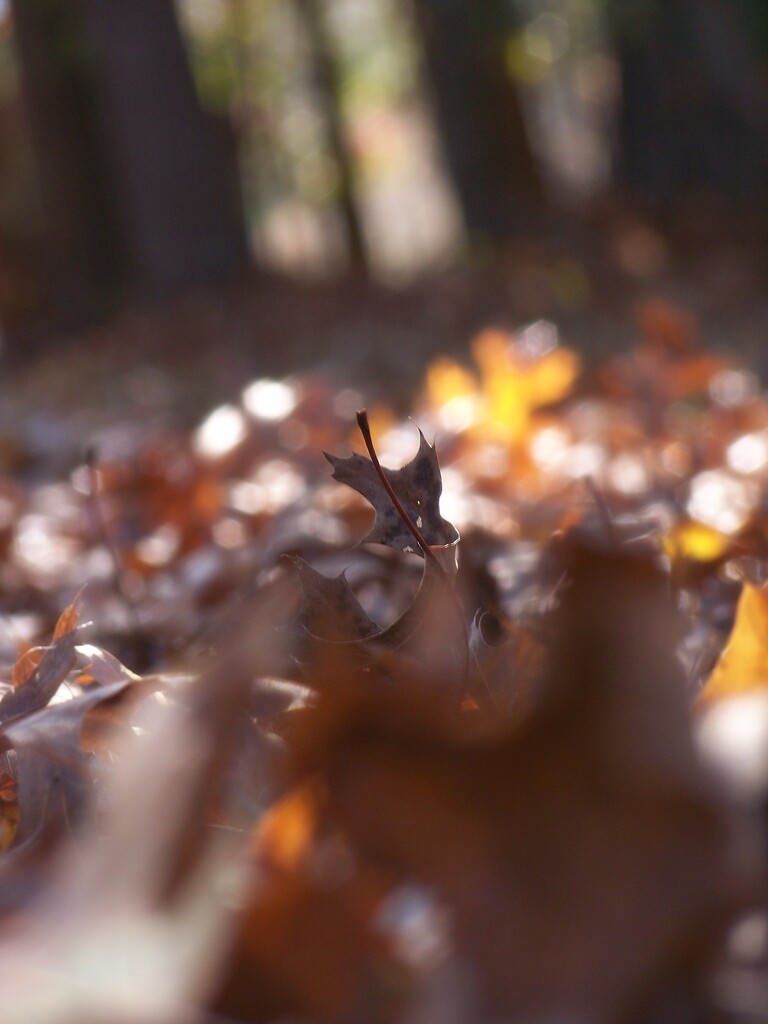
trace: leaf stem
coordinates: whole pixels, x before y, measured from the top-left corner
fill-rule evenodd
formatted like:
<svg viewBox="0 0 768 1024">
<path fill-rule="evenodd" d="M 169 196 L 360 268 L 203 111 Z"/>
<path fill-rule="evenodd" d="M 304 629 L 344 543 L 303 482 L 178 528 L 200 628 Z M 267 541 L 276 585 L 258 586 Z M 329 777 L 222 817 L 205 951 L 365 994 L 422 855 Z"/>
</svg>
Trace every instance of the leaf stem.
<svg viewBox="0 0 768 1024">
<path fill-rule="evenodd" d="M 356 412 L 357 423 L 362 435 L 370 458 L 381 482 L 400 517 L 414 537 L 425 558 L 439 566 L 438 560 L 395 492 L 380 463 L 373 444 L 367 412 L 365 409 Z"/>
<path fill-rule="evenodd" d="M 594 478 L 590 475 L 587 475 L 582 479 L 586 487 L 595 504 L 598 514 L 610 543 L 619 545 L 620 541 L 610 510 L 604 495 Z"/>
<path fill-rule="evenodd" d="M 94 447 L 89 447 L 85 453 L 84 461 L 87 472 L 87 511 L 98 542 L 102 544 L 108 555 L 112 564 L 112 582 L 114 591 L 125 607 L 133 628 L 138 633 L 142 632 L 141 620 L 135 602 L 125 586 L 123 570 L 119 554 L 112 540 L 101 503 L 101 492 L 98 468 L 98 453 Z"/>
</svg>

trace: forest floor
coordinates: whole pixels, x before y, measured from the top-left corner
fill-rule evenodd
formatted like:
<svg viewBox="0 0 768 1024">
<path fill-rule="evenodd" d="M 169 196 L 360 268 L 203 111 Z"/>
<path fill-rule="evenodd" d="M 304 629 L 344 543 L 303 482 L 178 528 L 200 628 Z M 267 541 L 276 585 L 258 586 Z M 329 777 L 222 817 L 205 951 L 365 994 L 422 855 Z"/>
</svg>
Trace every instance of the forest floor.
<svg viewBox="0 0 768 1024">
<path fill-rule="evenodd" d="M 355 281 L 301 285 L 270 276 L 116 315 L 109 323 L 7 360 L 0 383 L 0 982 L 6 1019 L 25 1024 L 128 1022 L 452 1024 L 559 1018 L 610 1024 L 764 1024 L 768 993 L 766 810 L 768 806 L 768 392 L 767 254 L 746 237 L 709 239 L 701 221 L 674 243 L 638 219 L 622 218 L 600 232 L 525 240 L 496 263 L 452 270 L 398 292 Z"/>
<path fill-rule="evenodd" d="M 257 377 L 274 378 L 317 371 L 339 388 L 356 387 L 371 401 L 383 399 L 405 409 L 431 361 L 442 354 L 466 358 L 470 339 L 485 326 L 514 330 L 542 318 L 555 324 L 563 342 L 578 350 L 589 365 L 628 349 L 638 338 L 638 312 L 648 300 L 660 299 L 692 318 L 697 339 L 707 348 L 735 353 L 763 378 L 768 377 L 768 251 L 760 230 L 746 224 L 725 232 L 719 214 L 711 222 L 698 207 L 665 236 L 644 218 L 624 213 L 596 227 L 568 227 L 509 244 L 502 259 L 456 266 L 415 285 L 389 289 L 358 278 L 304 284 L 268 274 L 176 300 L 138 306 L 117 314 L 102 327 L 27 344 L 13 341 L 0 378 L 0 429 L 7 432 L 29 416 L 54 417 L 64 438 L 86 437 L 89 429 L 123 418 L 174 420 L 189 425 L 215 405 L 236 398 L 244 384 Z"/>
</svg>

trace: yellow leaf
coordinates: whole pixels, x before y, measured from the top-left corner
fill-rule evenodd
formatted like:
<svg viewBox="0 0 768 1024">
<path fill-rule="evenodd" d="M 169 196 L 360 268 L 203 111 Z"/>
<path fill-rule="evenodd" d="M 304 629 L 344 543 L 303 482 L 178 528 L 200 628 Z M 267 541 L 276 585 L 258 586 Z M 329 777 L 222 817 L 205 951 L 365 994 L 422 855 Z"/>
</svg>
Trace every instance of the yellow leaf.
<svg viewBox="0 0 768 1024">
<path fill-rule="evenodd" d="M 716 665 L 699 698 L 703 702 L 768 687 L 768 587 L 758 587 L 745 583 L 737 605 L 735 621 L 730 637 Z"/>
<path fill-rule="evenodd" d="M 426 391 L 429 404 L 434 407 L 439 407 L 455 399 L 467 397 L 476 393 L 478 385 L 476 378 L 472 373 L 455 361 L 446 357 L 442 357 L 432 362 L 428 368 L 426 379 Z"/>
<path fill-rule="evenodd" d="M 536 409 L 560 400 L 570 393 L 580 371 L 580 360 L 575 353 L 566 348 L 556 347 L 538 356 L 531 357 L 512 341 L 506 333 L 498 330 L 485 330 L 472 343 L 472 355 L 481 371 L 482 387 L 488 406 L 489 431 L 496 440 L 514 444 L 523 440 L 528 432 L 532 414 Z"/>
<path fill-rule="evenodd" d="M 666 554 L 674 563 L 683 560 L 699 562 L 715 561 L 725 555 L 731 543 L 728 536 L 713 528 L 704 524 L 689 520 L 679 523 L 664 539 L 663 545 Z"/>
</svg>

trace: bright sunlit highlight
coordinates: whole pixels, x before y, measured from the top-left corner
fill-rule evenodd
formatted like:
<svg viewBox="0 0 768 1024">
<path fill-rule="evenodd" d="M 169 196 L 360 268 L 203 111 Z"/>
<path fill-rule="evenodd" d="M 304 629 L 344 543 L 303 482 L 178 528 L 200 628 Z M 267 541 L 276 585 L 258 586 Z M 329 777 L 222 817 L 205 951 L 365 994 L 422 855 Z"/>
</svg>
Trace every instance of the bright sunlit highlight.
<svg viewBox="0 0 768 1024">
<path fill-rule="evenodd" d="M 557 326 L 550 321 L 538 320 L 524 328 L 519 334 L 519 348 L 526 357 L 533 359 L 541 358 L 558 347 L 559 343 L 559 332 Z"/>
<path fill-rule="evenodd" d="M 733 534 L 744 526 L 755 508 L 759 497 L 759 488 L 751 481 L 740 480 L 724 472 L 715 470 L 702 472 L 691 481 L 687 510 L 691 517 L 726 534 Z"/>
<path fill-rule="evenodd" d="M 437 420 L 440 427 L 452 433 L 460 433 L 474 425 L 480 419 L 482 403 L 479 395 L 473 395 L 456 396 L 450 399 L 437 410 Z"/>
<path fill-rule="evenodd" d="M 768 777 L 768 695 L 764 692 L 755 692 L 729 698 L 715 703 L 705 714 L 698 732 L 698 740 L 704 753 L 736 788 L 744 796 L 758 796 L 763 793 Z"/>
<path fill-rule="evenodd" d="M 198 428 L 193 437 L 193 447 L 201 457 L 213 459 L 225 456 L 243 442 L 247 434 L 247 423 L 242 411 L 233 405 L 227 404 L 216 408 Z"/>
<path fill-rule="evenodd" d="M 73 539 L 58 533 L 49 517 L 38 514 L 30 513 L 21 517 L 17 523 L 11 550 L 14 562 L 33 575 L 54 578 L 72 564 L 77 552 L 77 547 Z"/>
<path fill-rule="evenodd" d="M 465 526 L 468 520 L 470 504 L 464 479 L 461 473 L 454 469 L 448 467 L 442 471 L 443 489 L 440 498 L 440 511 L 442 516 L 450 521 L 460 530 Z"/>
<path fill-rule="evenodd" d="M 740 370 L 726 369 L 715 374 L 712 378 L 709 385 L 710 396 L 715 403 L 725 408 L 736 408 L 743 405 L 755 396 L 759 387 L 757 379 L 754 374 Z"/>
<path fill-rule="evenodd" d="M 305 491 L 305 480 L 290 463 L 280 459 L 273 459 L 263 464 L 250 480 L 235 481 L 230 487 L 228 497 L 230 507 L 235 511 L 245 515 L 275 514 L 299 498 Z"/>
<path fill-rule="evenodd" d="M 536 433 L 531 440 L 529 448 L 530 457 L 537 466 L 543 470 L 554 471 L 559 469 L 570 447 L 571 440 L 567 431 L 557 426 L 549 426 Z"/>
<path fill-rule="evenodd" d="M 638 495 L 644 493 L 650 486 L 650 476 L 644 460 L 640 456 L 629 452 L 616 455 L 608 464 L 605 471 L 605 483 L 614 490 L 627 495 Z"/>
<path fill-rule="evenodd" d="M 602 445 L 590 441 L 583 441 L 570 448 L 560 470 L 568 477 L 575 479 L 599 474 L 605 463 L 605 451 Z"/>
<path fill-rule="evenodd" d="M 178 528 L 169 523 L 162 525 L 151 534 L 139 541 L 136 547 L 136 554 L 145 564 L 158 568 L 169 563 L 177 553 L 181 537 Z"/>
<path fill-rule="evenodd" d="M 743 435 L 731 444 L 726 451 L 726 459 L 729 467 L 736 472 L 747 475 L 761 471 L 768 465 L 768 438 L 764 433 Z"/>
<path fill-rule="evenodd" d="M 285 382 L 266 379 L 260 379 L 247 386 L 242 394 L 243 408 L 254 418 L 266 421 L 278 421 L 284 419 L 293 412 L 297 404 L 298 396 L 296 387 Z"/>
</svg>

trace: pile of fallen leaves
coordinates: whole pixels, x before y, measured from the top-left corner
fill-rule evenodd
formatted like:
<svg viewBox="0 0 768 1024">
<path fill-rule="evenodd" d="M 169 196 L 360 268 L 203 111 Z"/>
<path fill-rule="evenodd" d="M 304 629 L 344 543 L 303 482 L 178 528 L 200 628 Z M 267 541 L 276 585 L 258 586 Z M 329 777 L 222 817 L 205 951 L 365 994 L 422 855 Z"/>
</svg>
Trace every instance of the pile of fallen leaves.
<svg viewBox="0 0 768 1024">
<path fill-rule="evenodd" d="M 546 322 L 513 333 L 489 328 L 472 341 L 468 363 L 433 363 L 408 423 L 314 377 L 254 381 L 190 433 L 124 424 L 100 431 L 65 474 L 52 475 L 31 435 L 0 440 L 0 738 L 0 987 L 4 1019 L 19 1024 L 152 1024 L 291 1021 L 402 1024 L 757 1022 L 768 1020 L 767 822 L 768 794 L 768 400 L 754 375 L 731 358 L 699 349 L 690 318 L 658 302 L 644 307 L 637 347 L 588 375 Z"/>
</svg>

